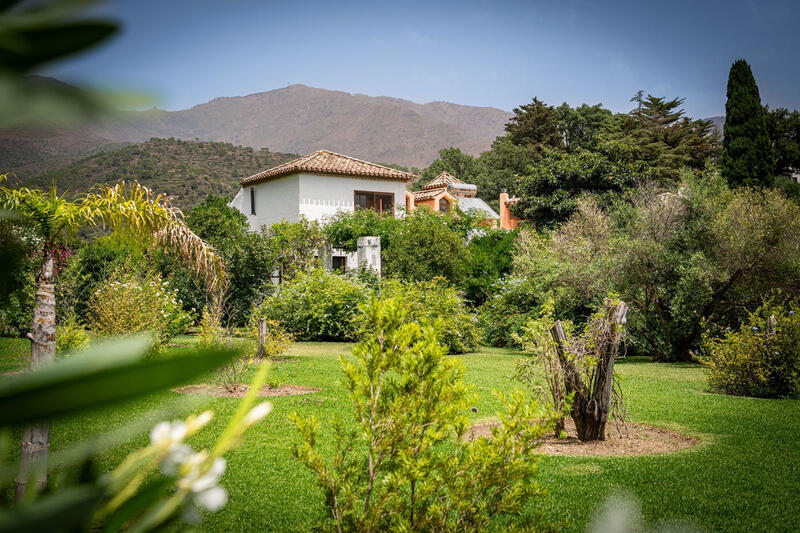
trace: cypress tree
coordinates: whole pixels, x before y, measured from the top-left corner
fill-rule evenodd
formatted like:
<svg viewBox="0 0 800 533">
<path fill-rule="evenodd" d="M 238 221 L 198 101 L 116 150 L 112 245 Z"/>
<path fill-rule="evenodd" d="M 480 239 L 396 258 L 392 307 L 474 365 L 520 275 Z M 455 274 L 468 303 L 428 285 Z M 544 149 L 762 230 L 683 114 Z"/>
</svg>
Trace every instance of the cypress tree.
<svg viewBox="0 0 800 533">
<path fill-rule="evenodd" d="M 723 175 L 731 185 L 766 185 L 771 184 L 774 167 L 773 156 L 757 85 L 749 65 L 743 60 L 736 60 L 730 70 L 727 88 L 726 117 L 724 128 L 722 167 Z"/>
</svg>

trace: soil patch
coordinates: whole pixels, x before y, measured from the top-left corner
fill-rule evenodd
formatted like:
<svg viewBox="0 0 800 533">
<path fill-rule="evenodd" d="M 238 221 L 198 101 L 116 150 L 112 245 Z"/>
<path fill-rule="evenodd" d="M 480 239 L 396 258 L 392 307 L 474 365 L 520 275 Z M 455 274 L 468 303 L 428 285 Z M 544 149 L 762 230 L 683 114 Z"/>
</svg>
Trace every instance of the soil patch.
<svg viewBox="0 0 800 533">
<path fill-rule="evenodd" d="M 5 376 L 13 376 L 20 375 L 26 372 L 27 371 L 23 369 L 20 369 L 16 370 L 11 370 L 0 373 L 0 375 Z"/>
<path fill-rule="evenodd" d="M 556 439 L 551 433 L 545 437 L 538 449 L 541 453 L 548 455 L 590 455 L 625 456 L 667 453 L 689 448 L 697 444 L 695 439 L 666 429 L 637 424 L 629 424 L 630 430 L 629 436 L 620 436 L 613 423 L 609 423 L 606 432 L 606 441 L 585 442 L 578 441 L 573 420 L 567 419 L 566 424 L 566 439 Z M 468 430 L 465 438 L 471 440 L 482 436 L 491 437 L 491 428 L 500 422 L 487 422 L 474 425 Z"/>
<path fill-rule="evenodd" d="M 243 397 L 247 394 L 249 386 L 245 385 L 241 385 L 238 390 L 232 392 L 220 386 L 205 384 L 198 384 L 180 387 L 172 390 L 175 392 L 183 394 L 193 394 L 220 397 Z M 276 388 L 264 385 L 259 392 L 259 397 L 291 396 L 309 394 L 319 392 L 323 389 L 311 387 L 295 385 L 282 385 Z"/>
</svg>

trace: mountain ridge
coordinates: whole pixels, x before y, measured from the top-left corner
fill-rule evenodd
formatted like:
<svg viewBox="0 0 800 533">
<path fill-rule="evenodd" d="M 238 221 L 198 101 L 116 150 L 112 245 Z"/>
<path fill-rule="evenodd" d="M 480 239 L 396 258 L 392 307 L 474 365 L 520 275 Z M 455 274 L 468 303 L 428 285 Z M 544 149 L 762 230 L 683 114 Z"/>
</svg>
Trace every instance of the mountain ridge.
<svg viewBox="0 0 800 533">
<path fill-rule="evenodd" d="M 505 124 L 512 113 L 496 108 L 471 106 L 441 101 L 422 103 L 390 96 L 372 96 L 295 84 L 282 88 L 239 96 L 221 96 L 185 109 L 172 111 L 155 108 L 139 111 L 121 111 L 105 121 L 82 125 L 68 130 L 54 126 L 0 132 L 0 160 L 4 168 L 24 178 L 36 176 L 105 149 L 145 142 L 151 138 L 173 138 L 226 143 L 286 153 L 309 153 L 318 149 L 327 149 L 367 160 L 421 168 L 435 160 L 440 149 L 455 146 L 474 156 L 488 149 L 496 137 L 503 134 Z"/>
</svg>

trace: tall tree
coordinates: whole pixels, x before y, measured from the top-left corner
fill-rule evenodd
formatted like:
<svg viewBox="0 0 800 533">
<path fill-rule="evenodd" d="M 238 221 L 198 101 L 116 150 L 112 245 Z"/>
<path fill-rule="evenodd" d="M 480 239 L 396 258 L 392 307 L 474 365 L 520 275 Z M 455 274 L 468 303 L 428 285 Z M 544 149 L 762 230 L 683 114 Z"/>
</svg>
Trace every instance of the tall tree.
<svg viewBox="0 0 800 533">
<path fill-rule="evenodd" d="M 37 285 L 31 330 L 28 336 L 31 341 L 30 369 L 36 369 L 54 362 L 56 346 L 56 307 L 54 271 L 54 254 L 58 244 L 66 234 L 73 234 L 82 228 L 100 226 L 126 231 L 133 235 L 153 240 L 163 246 L 177 249 L 197 271 L 204 274 L 210 289 L 220 288 L 226 278 L 221 262 L 213 250 L 186 226 L 177 210 L 171 206 L 169 198 L 163 195 L 157 195 L 135 183 L 105 186 L 74 201 L 58 195 L 54 187 L 48 192 L 35 189 L 0 187 L 0 208 L 10 211 L 14 217 L 13 222 L 26 225 L 34 230 L 41 240 L 39 272 L 36 279 Z M 16 497 L 18 501 L 25 494 L 31 473 L 35 470 L 39 473 L 38 484 L 41 489 L 46 485 L 46 470 L 43 466 L 49 452 L 50 440 L 50 423 L 42 422 L 26 428 L 23 435 L 19 475 L 17 479 Z M 6 178 L 0 175 L 0 182 Z"/>
<path fill-rule="evenodd" d="M 555 108 L 546 104 L 535 97 L 530 104 L 523 105 L 513 110 L 514 115 L 505 126 L 509 138 L 515 145 L 531 145 L 555 148 L 563 148 L 563 143 L 558 128 L 558 114 Z"/>
<path fill-rule="evenodd" d="M 758 88 L 750 67 L 746 61 L 740 59 L 734 62 L 730 70 L 727 88 L 726 117 L 724 128 L 722 168 L 722 175 L 733 185 L 770 185 L 774 169 L 774 158 L 770 144 L 764 112 L 762 107 Z"/>
<path fill-rule="evenodd" d="M 630 100 L 636 102 L 637 107 L 627 114 L 616 115 L 606 123 L 606 132 L 600 135 L 599 147 L 602 152 L 609 154 L 620 152 L 626 154 L 622 159 L 632 159 L 643 162 L 652 167 L 655 176 L 663 181 L 678 181 L 680 169 L 684 167 L 702 169 L 707 159 L 716 155 L 719 144 L 719 138 L 710 121 L 692 119 L 686 116 L 681 106 L 685 102 L 683 98 L 668 99 L 651 95 L 643 96 L 640 91 Z"/>
<path fill-rule="evenodd" d="M 767 125 L 767 130 L 774 152 L 776 165 L 775 170 L 776 175 L 788 176 L 795 172 L 800 171 L 800 111 L 790 111 L 784 108 L 770 109 L 765 106 L 765 114 Z"/>
</svg>

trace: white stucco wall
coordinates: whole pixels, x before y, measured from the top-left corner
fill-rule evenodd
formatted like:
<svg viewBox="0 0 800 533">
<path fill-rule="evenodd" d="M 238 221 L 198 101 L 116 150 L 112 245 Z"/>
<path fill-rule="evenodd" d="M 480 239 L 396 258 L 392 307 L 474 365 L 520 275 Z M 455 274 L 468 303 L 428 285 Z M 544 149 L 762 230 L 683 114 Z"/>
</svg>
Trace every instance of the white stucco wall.
<svg viewBox="0 0 800 533">
<path fill-rule="evenodd" d="M 390 193 L 394 195 L 395 212 L 405 206 L 405 194 L 406 186 L 405 182 L 329 175 L 295 174 L 255 185 L 256 205 L 256 214 L 251 216 L 250 201 L 250 187 L 241 188 L 230 204 L 247 216 L 251 230 L 259 230 L 262 225 L 269 226 L 284 219 L 295 223 L 302 215 L 311 220 L 320 220 L 341 210 L 352 212 L 354 208 L 354 191 L 364 191 Z"/>
<path fill-rule="evenodd" d="M 395 210 L 399 207 L 405 207 L 405 197 L 406 183 L 401 181 L 395 181 L 338 176 L 300 174 L 300 213 L 310 220 L 318 220 L 342 210 L 353 212 L 354 208 L 354 191 L 365 191 L 387 193 L 393 194 Z"/>
<path fill-rule="evenodd" d="M 251 187 L 240 188 L 230 205 L 246 215 L 251 229 L 256 232 L 264 225 L 269 226 L 284 219 L 291 222 L 297 222 L 300 216 L 299 201 L 300 175 L 291 175 L 255 185 L 255 194 L 256 214 L 251 216 L 250 191 Z"/>
</svg>

